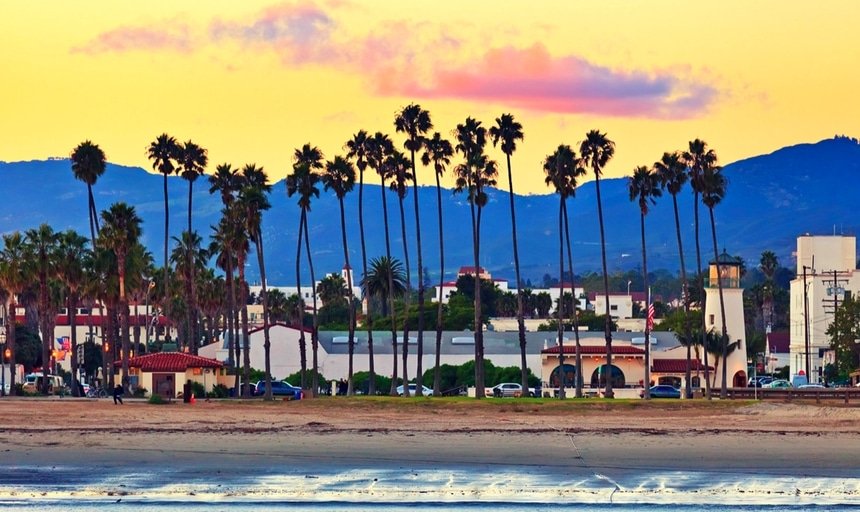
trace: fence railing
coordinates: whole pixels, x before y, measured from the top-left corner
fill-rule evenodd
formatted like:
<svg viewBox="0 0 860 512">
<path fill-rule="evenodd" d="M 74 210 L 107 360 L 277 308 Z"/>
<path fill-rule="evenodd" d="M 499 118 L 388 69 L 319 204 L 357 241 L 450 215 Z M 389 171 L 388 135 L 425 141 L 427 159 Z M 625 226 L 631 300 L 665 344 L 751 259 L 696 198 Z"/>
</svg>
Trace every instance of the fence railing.
<svg viewBox="0 0 860 512">
<path fill-rule="evenodd" d="M 849 404 L 851 400 L 860 401 L 860 388 L 818 388 L 796 389 L 792 388 L 778 389 L 761 388 L 757 389 L 751 388 L 728 388 L 728 398 L 732 399 L 795 400 L 814 400 L 819 403 L 822 400 L 841 400 Z M 714 392 L 718 395 L 719 390 L 715 388 Z"/>
</svg>

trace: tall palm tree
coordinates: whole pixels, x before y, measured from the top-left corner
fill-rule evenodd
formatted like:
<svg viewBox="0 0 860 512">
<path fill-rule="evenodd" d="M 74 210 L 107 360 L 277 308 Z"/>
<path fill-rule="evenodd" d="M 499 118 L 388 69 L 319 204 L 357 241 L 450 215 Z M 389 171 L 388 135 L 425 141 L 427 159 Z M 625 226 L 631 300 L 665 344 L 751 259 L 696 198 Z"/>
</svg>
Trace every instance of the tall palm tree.
<svg viewBox="0 0 860 512">
<path fill-rule="evenodd" d="M 725 196 L 727 187 L 727 181 L 719 166 L 714 165 L 704 171 L 701 177 L 701 186 L 702 202 L 709 210 L 714 256 L 717 267 L 717 278 L 721 316 L 722 338 L 722 355 L 724 363 L 722 369 L 722 380 L 720 394 L 720 399 L 725 399 L 727 395 L 727 367 L 726 363 L 728 352 L 728 337 L 726 316 L 723 292 L 723 286 L 720 268 L 715 222 L 714 209 L 722 200 Z"/>
<path fill-rule="evenodd" d="M 368 142 L 368 165 L 375 170 L 380 177 L 381 192 L 386 250 L 386 258 L 391 261 L 391 251 L 386 194 L 387 160 L 394 150 L 393 145 L 388 136 L 380 132 L 376 132 Z M 394 307 L 394 294 L 388 294 L 388 311 L 390 322 L 392 341 L 392 376 L 389 394 L 395 397 L 398 371 L 397 348 L 396 315 Z M 388 284 L 390 289 L 394 289 L 393 281 Z M 393 279 L 393 275 L 389 272 L 388 279 Z"/>
<path fill-rule="evenodd" d="M 387 177 L 390 181 L 390 188 L 398 196 L 403 251 L 406 271 L 406 281 L 407 291 L 405 296 L 402 332 L 403 339 L 402 350 L 403 365 L 402 370 L 402 382 L 408 383 L 407 369 L 408 353 L 409 327 L 407 320 L 411 302 L 411 277 L 403 201 L 408 191 L 409 182 L 415 178 L 411 173 L 408 158 L 395 149 L 386 161 L 386 171 Z M 404 385 L 403 397 L 410 397 L 408 386 Z"/>
<path fill-rule="evenodd" d="M 488 199 L 485 188 L 496 184 L 496 177 L 498 173 L 496 162 L 488 159 L 484 153 L 486 142 L 486 130 L 478 120 L 468 117 L 463 124 L 458 124 L 455 131 L 457 143 L 454 149 L 463 155 L 465 161 L 455 168 L 457 176 L 455 192 L 467 191 L 470 208 L 473 240 L 475 307 L 474 329 L 475 347 L 476 397 L 481 398 L 485 397 L 484 365 L 483 322 L 481 307 L 480 260 L 480 228 L 482 211 Z"/>
<path fill-rule="evenodd" d="M 368 269 L 364 227 L 363 204 L 364 170 L 369 166 L 368 157 L 370 140 L 366 131 L 360 130 L 345 144 L 348 158 L 355 160 L 355 164 L 358 169 L 359 190 L 358 209 L 358 215 L 362 256 L 362 279 L 367 275 Z M 369 300 L 364 296 L 366 306 L 365 323 L 367 330 L 368 341 L 369 385 L 368 394 L 372 395 L 376 394 L 373 342 L 372 332 L 373 328 L 373 317 Z"/>
<path fill-rule="evenodd" d="M 49 281 L 53 276 L 56 259 L 55 254 L 57 239 L 57 235 L 49 225 L 43 223 L 38 228 L 27 230 L 25 234 L 26 260 L 29 264 L 30 269 L 27 273 L 36 279 L 38 286 L 38 298 L 39 326 L 42 337 L 43 365 L 44 375 L 52 374 L 56 371 L 50 364 L 53 345 L 53 330 L 50 326 L 54 323 L 49 314 Z M 48 384 L 47 379 L 43 379 L 43 393 L 48 394 Z"/>
<path fill-rule="evenodd" d="M 524 390 L 528 388 L 528 370 L 526 358 L 526 342 L 523 305 L 522 288 L 518 250 L 517 233 L 511 164 L 511 156 L 516 149 L 516 142 L 524 139 L 522 125 L 514 119 L 513 114 L 503 114 L 496 121 L 496 125 L 489 128 L 489 134 L 493 142 L 494 147 L 501 141 L 501 148 L 506 157 L 508 174 L 509 192 L 512 232 L 513 251 L 517 291 L 517 311 L 518 329 L 521 357 L 521 384 Z"/>
<path fill-rule="evenodd" d="M 128 321 L 129 314 L 126 290 L 127 257 L 132 246 L 136 244 L 142 233 L 141 227 L 142 221 L 135 211 L 134 207 L 121 202 L 113 204 L 108 210 L 102 212 L 102 218 L 104 222 L 104 229 L 100 236 L 100 243 L 107 249 L 112 250 L 116 258 L 119 283 L 119 298 L 120 328 L 122 348 L 122 385 L 128 393 L 129 350 Z"/>
<path fill-rule="evenodd" d="M 354 188 L 356 176 L 355 168 L 348 160 L 341 156 L 336 156 L 335 159 L 326 163 L 325 172 L 322 176 L 325 191 L 333 190 L 339 202 L 344 260 L 344 267 L 346 271 L 346 282 L 348 297 L 348 386 L 347 393 L 350 397 L 354 394 L 353 373 L 355 322 L 355 310 L 352 299 L 353 279 L 353 271 L 350 264 L 345 217 L 344 198 Z"/>
<path fill-rule="evenodd" d="M 217 265 L 224 270 L 227 289 L 226 317 L 225 321 L 229 340 L 229 351 L 228 362 L 233 364 L 237 369 L 239 364 L 239 345 L 237 341 L 237 328 L 235 320 L 236 302 L 236 289 L 234 276 L 235 264 L 235 256 L 231 250 L 230 238 L 235 234 L 235 223 L 231 222 L 230 208 L 234 201 L 240 185 L 238 170 L 225 163 L 217 166 L 214 174 L 209 177 L 209 194 L 220 193 L 223 207 L 221 219 L 218 226 L 214 228 L 213 241 L 216 245 L 218 254 Z M 238 370 L 235 377 L 235 396 L 241 396 L 238 387 L 240 383 Z M 215 253 L 216 248 L 210 247 Z"/>
<path fill-rule="evenodd" d="M 322 152 L 318 147 L 307 144 L 294 151 L 294 171 L 292 178 L 288 175 L 286 183 L 288 196 L 298 193 L 299 197 L 298 204 L 301 212 L 300 223 L 299 252 L 303 236 L 305 245 L 306 253 L 312 286 L 312 311 L 313 323 L 311 333 L 312 355 L 312 392 L 315 397 L 319 388 L 318 345 L 318 325 L 316 284 L 308 232 L 308 216 L 313 198 L 319 197 L 319 190 L 317 186 L 320 178 L 316 172 L 324 167 L 324 158 Z"/>
<path fill-rule="evenodd" d="M 20 232 L 16 231 L 11 233 L 2 235 L 3 243 L 3 248 L 0 252 L 0 285 L 7 293 L 5 297 L 5 309 L 7 317 L 6 327 L 7 347 L 10 352 L 10 357 L 7 361 L 10 367 L 15 367 L 17 356 L 15 331 L 16 327 L 16 313 L 18 296 L 30 282 L 25 270 L 26 260 L 26 244 Z M 9 389 L 12 396 L 16 395 L 15 378 L 15 372 L 10 372 Z"/>
<path fill-rule="evenodd" d="M 188 233 L 192 233 L 192 217 L 193 185 L 199 176 L 203 175 L 208 162 L 207 150 L 189 140 L 179 146 L 177 162 L 179 167 L 178 171 L 182 178 L 189 182 L 188 204 Z M 192 273 L 186 277 L 186 299 L 189 304 L 187 322 L 189 335 L 191 339 L 192 352 L 196 354 L 196 350 L 199 340 L 199 334 L 197 328 L 197 313 L 195 281 L 196 281 L 195 266 L 189 262 L 186 266 L 187 271 Z"/>
<path fill-rule="evenodd" d="M 658 175 L 645 166 L 639 166 L 634 169 L 633 174 L 628 181 L 629 200 L 638 202 L 640 213 L 640 222 L 643 268 L 642 268 L 645 293 L 648 298 L 646 302 L 646 309 L 650 304 L 649 283 L 647 269 L 647 264 L 645 226 L 645 217 L 649 210 L 649 205 L 656 204 L 656 198 L 662 195 Z M 645 331 L 645 380 L 644 399 L 650 399 L 650 325 L 646 320 Z"/>
<path fill-rule="evenodd" d="M 239 364 L 240 356 L 238 348 L 241 348 L 242 372 L 242 380 L 244 384 L 241 391 L 244 398 L 250 398 L 250 337 L 247 306 L 248 298 L 248 287 L 245 275 L 245 265 L 250 249 L 249 235 L 246 230 L 246 226 L 244 222 L 244 213 L 240 205 L 233 203 L 225 209 L 225 221 L 227 233 L 226 242 L 229 246 L 230 254 L 235 257 L 235 264 L 237 269 L 239 293 L 236 303 L 242 335 L 236 335 L 237 340 L 242 340 L 241 345 L 237 344 L 236 360 L 237 368 Z M 238 371 L 235 385 L 239 385 Z"/>
<path fill-rule="evenodd" d="M 425 141 L 425 151 L 422 157 L 422 162 L 425 166 L 433 164 L 435 172 L 439 237 L 440 259 L 440 282 L 439 286 L 440 294 L 444 285 L 445 277 L 444 252 L 444 232 L 442 210 L 442 200 L 440 179 L 444 174 L 453 154 L 453 148 L 450 142 L 442 138 L 441 133 L 435 132 L 433 137 Z M 441 346 L 443 323 L 442 313 L 443 309 L 443 303 L 440 296 L 437 301 L 436 338 L 435 353 L 434 382 L 433 386 L 434 396 L 441 396 Z"/>
<path fill-rule="evenodd" d="M 254 244 L 261 281 L 261 294 L 263 310 L 264 356 L 266 377 L 265 388 L 265 400 L 272 400 L 271 379 L 271 361 L 270 357 L 271 347 L 269 327 L 267 284 L 262 231 L 262 213 L 272 207 L 267 197 L 271 190 L 271 186 L 268 182 L 268 178 L 263 168 L 252 164 L 244 166 L 241 173 L 243 186 L 240 190 L 236 201 L 242 216 L 246 233 Z"/>
<path fill-rule="evenodd" d="M 702 268 L 699 229 L 699 196 L 703 188 L 702 178 L 704 173 L 715 166 L 717 161 L 717 154 L 709 148 L 707 143 L 699 138 L 688 143 L 688 150 L 683 153 L 682 157 L 687 169 L 691 186 L 694 196 L 694 230 L 696 250 L 697 269 L 697 282 L 700 301 L 700 309 L 704 310 L 705 293 L 704 288 L 704 273 Z M 705 335 L 707 331 L 704 315 L 702 315 L 702 324 L 700 329 L 701 339 L 701 344 L 705 346 Z M 708 351 L 704 350 L 704 363 L 707 373 L 708 361 Z M 711 399 L 710 384 L 706 388 L 706 398 Z"/>
<path fill-rule="evenodd" d="M 429 112 L 416 104 L 412 104 L 402 109 L 395 119 L 396 131 L 406 133 L 407 137 L 404 146 L 411 154 L 412 178 L 416 231 L 418 282 L 418 301 L 417 352 L 416 389 L 422 389 L 423 383 L 423 344 L 425 296 L 421 236 L 421 228 L 419 212 L 419 189 L 417 183 L 416 152 L 421 150 L 425 142 L 425 135 L 433 126 Z M 406 345 L 404 341 L 404 358 Z M 408 385 L 403 388 L 408 390 Z"/>
<path fill-rule="evenodd" d="M 398 260 L 389 258 L 383 256 L 371 260 L 368 274 L 363 279 L 361 284 L 364 294 L 369 297 L 377 300 L 380 304 L 383 311 L 383 315 L 387 313 L 386 309 L 390 301 L 390 296 L 402 296 L 406 291 L 406 278 L 402 263 Z"/>
<path fill-rule="evenodd" d="M 89 225 L 91 233 L 91 243 L 95 245 L 95 240 L 99 230 L 98 217 L 93 194 L 92 189 L 99 177 L 103 175 L 106 169 L 106 157 L 104 152 L 98 145 L 86 140 L 78 145 L 72 152 L 71 156 L 72 170 L 75 178 L 83 182 L 87 185 L 88 195 L 88 203 Z"/>
<path fill-rule="evenodd" d="M 672 197 L 682 285 L 682 297 L 684 309 L 684 335 L 686 340 L 693 340 L 693 331 L 690 322 L 690 290 L 688 284 L 681 232 L 677 196 L 688 179 L 686 172 L 686 165 L 681 154 L 677 152 L 672 153 L 664 152 L 663 156 L 654 165 L 654 171 L 659 177 L 662 186 Z M 695 343 L 689 342 L 685 344 L 686 350 L 685 385 L 685 396 L 691 396 L 692 391 L 691 380 L 691 369 L 692 347 Z M 706 387 L 709 391 L 710 385 L 706 376 Z M 707 372 L 707 359 L 705 359 L 705 371 Z"/>
<path fill-rule="evenodd" d="M 163 274 L 164 289 L 163 304 L 162 309 L 166 309 L 169 299 L 168 266 L 169 214 L 168 187 L 167 177 L 177 171 L 176 163 L 180 155 L 180 147 L 175 138 L 163 132 L 148 146 L 147 155 L 152 162 L 153 169 L 157 171 L 163 175 L 163 190 L 165 213 Z"/>
<path fill-rule="evenodd" d="M 611 375 L 612 363 L 612 348 L 611 321 L 609 301 L 609 294 L 608 273 L 606 261 L 606 247 L 600 188 L 600 178 L 604 168 L 614 155 L 615 147 L 614 142 L 608 139 L 605 133 L 601 133 L 597 130 L 590 130 L 580 147 L 580 153 L 584 161 L 590 165 L 595 178 L 595 182 L 601 243 L 601 252 L 606 309 L 605 316 L 606 364 L 608 374 L 606 380 L 605 397 L 614 398 Z"/>
<path fill-rule="evenodd" d="M 68 230 L 59 234 L 58 241 L 56 266 L 57 276 L 63 283 L 65 287 L 66 305 L 71 333 L 72 395 L 77 396 L 81 395 L 78 380 L 78 374 L 79 362 L 77 356 L 77 312 L 80 290 L 83 286 L 84 274 L 84 268 L 91 254 L 87 246 L 88 240 L 73 230 Z"/>
</svg>

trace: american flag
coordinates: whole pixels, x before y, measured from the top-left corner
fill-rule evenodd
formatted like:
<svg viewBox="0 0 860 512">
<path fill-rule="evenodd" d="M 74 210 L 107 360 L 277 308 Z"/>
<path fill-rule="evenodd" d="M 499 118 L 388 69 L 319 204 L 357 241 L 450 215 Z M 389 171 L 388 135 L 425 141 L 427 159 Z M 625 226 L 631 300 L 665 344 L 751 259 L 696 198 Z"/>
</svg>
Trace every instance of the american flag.
<svg viewBox="0 0 860 512">
<path fill-rule="evenodd" d="M 653 303 L 649 304 L 647 314 L 646 327 L 649 332 L 653 330 L 654 322 L 655 309 Z"/>
</svg>

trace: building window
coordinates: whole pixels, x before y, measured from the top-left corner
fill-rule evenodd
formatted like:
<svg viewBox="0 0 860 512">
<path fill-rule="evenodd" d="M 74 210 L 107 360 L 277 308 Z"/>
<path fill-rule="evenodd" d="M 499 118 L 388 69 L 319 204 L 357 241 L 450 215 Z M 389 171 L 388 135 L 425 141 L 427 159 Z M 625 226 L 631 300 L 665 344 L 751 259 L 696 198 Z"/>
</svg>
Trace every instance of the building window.
<svg viewBox="0 0 860 512">
<path fill-rule="evenodd" d="M 611 305 L 610 308 L 610 310 L 615 311 L 619 310 L 618 309 L 618 305 Z"/>
<path fill-rule="evenodd" d="M 715 321 L 715 315 L 710 313 L 709 318 L 710 325 L 714 325 Z"/>
</svg>

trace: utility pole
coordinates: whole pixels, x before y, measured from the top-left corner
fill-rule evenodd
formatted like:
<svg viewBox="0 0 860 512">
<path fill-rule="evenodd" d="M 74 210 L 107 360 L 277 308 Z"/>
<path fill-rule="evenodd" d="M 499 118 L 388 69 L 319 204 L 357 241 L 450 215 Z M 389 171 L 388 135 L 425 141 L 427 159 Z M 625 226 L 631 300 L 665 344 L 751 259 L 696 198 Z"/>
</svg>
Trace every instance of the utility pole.
<svg viewBox="0 0 860 512">
<path fill-rule="evenodd" d="M 833 316 L 833 323 L 834 329 L 839 329 L 836 323 L 839 304 L 839 296 L 845 294 L 845 289 L 844 285 L 848 283 L 848 279 L 839 279 L 837 269 L 832 271 L 833 278 L 832 283 L 828 282 L 827 292 L 826 295 L 833 298 L 826 298 L 823 300 L 826 315 L 832 312 Z M 834 346 L 834 361 L 838 361 L 838 342 Z M 834 339 L 838 340 L 839 334 L 837 330 Z"/>
</svg>

